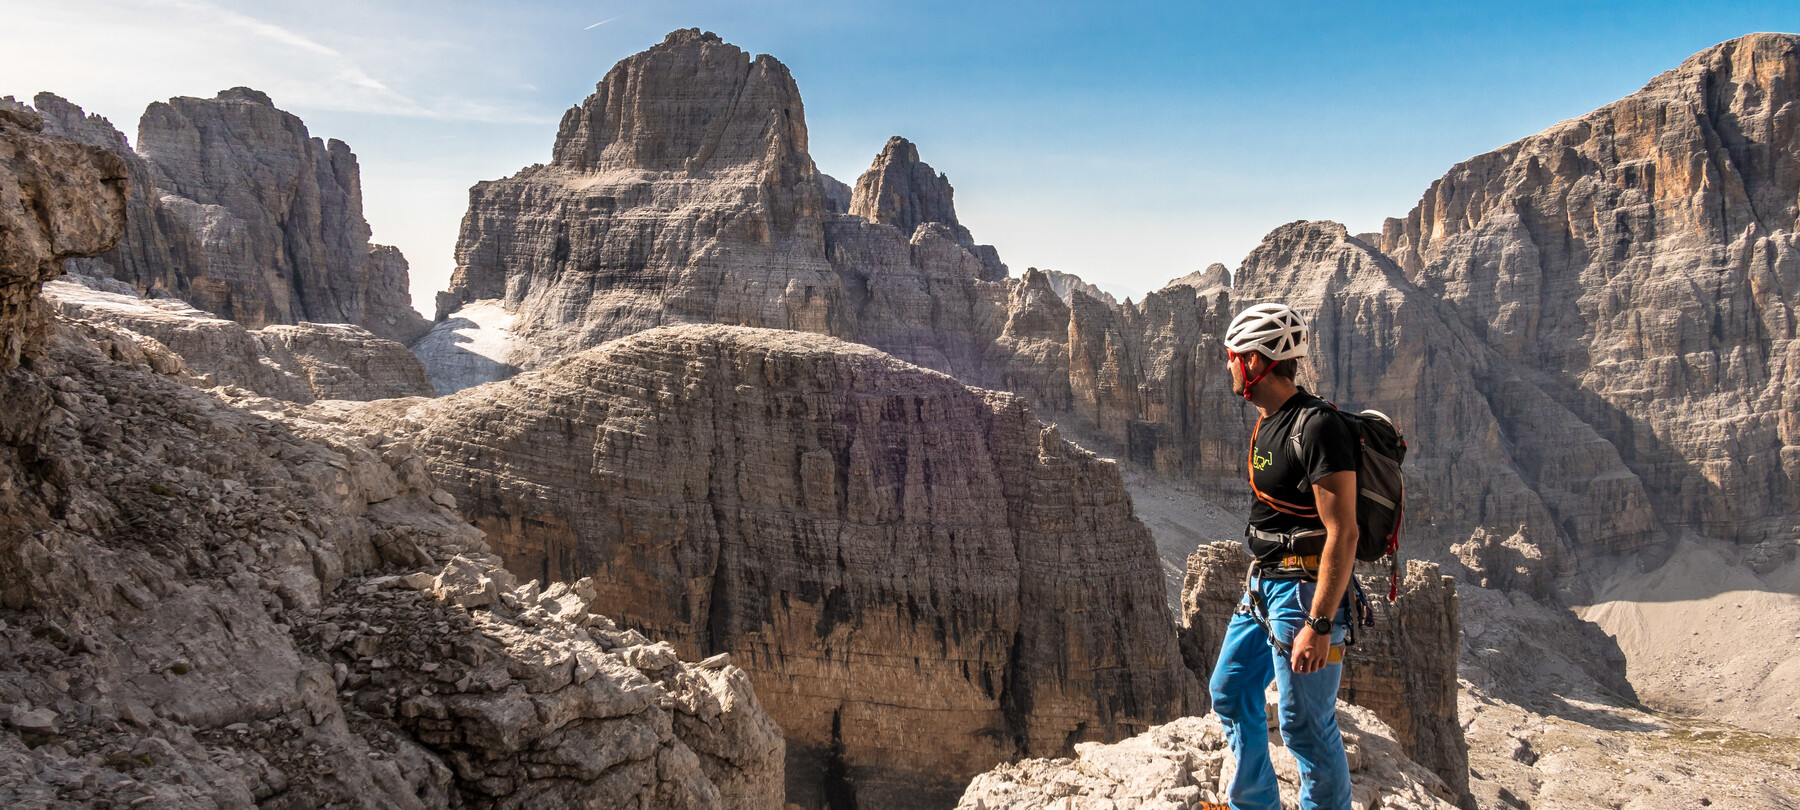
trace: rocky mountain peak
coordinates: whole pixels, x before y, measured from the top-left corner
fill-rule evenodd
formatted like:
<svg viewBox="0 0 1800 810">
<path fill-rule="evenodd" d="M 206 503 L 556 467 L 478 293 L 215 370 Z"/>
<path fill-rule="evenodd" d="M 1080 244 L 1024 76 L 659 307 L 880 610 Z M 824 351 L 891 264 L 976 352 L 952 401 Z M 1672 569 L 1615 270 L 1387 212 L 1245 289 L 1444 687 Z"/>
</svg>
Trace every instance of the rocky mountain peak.
<svg viewBox="0 0 1800 810">
<path fill-rule="evenodd" d="M 1386 222 L 1380 246 L 1419 288 L 1446 301 L 1455 318 L 1499 356 L 1544 378 L 1540 387 L 1620 455 L 1639 477 L 1662 524 L 1751 543 L 1787 543 L 1800 497 L 1800 459 L 1790 421 L 1795 385 L 1789 358 L 1795 356 L 1795 233 L 1800 207 L 1800 36 L 1754 33 L 1701 51 L 1626 98 L 1456 165 L 1430 188 L 1406 219 Z"/>
<path fill-rule="evenodd" d="M 589 172 L 625 170 L 713 173 L 743 168 L 786 176 L 812 174 L 800 94 L 787 68 L 770 55 L 754 57 L 709 32 L 686 29 L 673 32 L 661 43 L 617 63 L 582 104 L 565 112 L 553 150 L 553 165 Z"/>
<path fill-rule="evenodd" d="M 1259 280 L 1257 276 L 1269 268 L 1288 268 L 1306 264 L 1308 259 L 1348 240 L 1349 235 L 1346 227 L 1334 221 L 1307 221 L 1301 220 L 1282 225 L 1266 235 L 1261 243 L 1247 255 L 1239 272 L 1238 287 L 1249 287 Z"/>
<path fill-rule="evenodd" d="M 1172 280 L 1165 285 L 1165 289 L 1180 286 L 1190 287 L 1201 293 L 1209 293 L 1231 288 L 1231 275 L 1227 267 L 1221 263 L 1213 263 L 1203 269 Z"/>
<path fill-rule="evenodd" d="M 215 101 L 247 102 L 274 109 L 273 101 L 267 94 L 249 87 L 239 86 L 220 91 L 216 96 Z"/>
<path fill-rule="evenodd" d="M 958 222 L 954 209 L 953 189 L 946 177 L 921 160 L 916 146 L 902 136 L 892 136 L 869 168 L 859 178 L 853 190 L 850 213 L 876 223 L 894 226 L 904 234 L 912 234 L 921 223 L 940 222 L 953 230 L 958 242 L 966 246 L 974 243 L 969 231 Z"/>
<path fill-rule="evenodd" d="M 129 149 L 128 140 L 105 117 L 84 112 L 82 108 L 55 94 L 47 92 L 41 92 L 33 97 L 32 105 L 45 119 L 47 130 L 88 144 L 108 147 L 116 150 Z"/>
<path fill-rule="evenodd" d="M 1116 297 L 1074 274 L 1046 268 L 1040 272 L 1047 277 L 1048 283 L 1065 302 L 1071 302 L 1074 294 L 1078 292 L 1100 301 L 1110 308 L 1117 309 L 1121 306 Z"/>
<path fill-rule="evenodd" d="M 677 46 L 692 43 L 702 43 L 723 44 L 722 40 L 716 33 L 695 28 L 678 29 L 669 33 L 661 45 L 666 46 Z"/>
<path fill-rule="evenodd" d="M 266 93 L 235 86 L 212 98 L 178 97 L 149 105 L 140 120 L 135 153 L 108 122 L 56 97 L 40 98 L 62 129 L 83 141 L 112 148 L 132 170 L 132 197 L 127 236 L 99 273 L 131 284 L 141 292 L 162 291 L 184 298 L 202 310 L 254 327 L 302 322 L 359 324 L 383 338 L 406 342 L 425 332 L 426 324 L 411 306 L 405 263 L 387 255 L 371 259 L 370 228 L 363 216 L 359 164 L 352 150 L 341 141 L 315 139 L 299 117 L 274 107 Z"/>
</svg>

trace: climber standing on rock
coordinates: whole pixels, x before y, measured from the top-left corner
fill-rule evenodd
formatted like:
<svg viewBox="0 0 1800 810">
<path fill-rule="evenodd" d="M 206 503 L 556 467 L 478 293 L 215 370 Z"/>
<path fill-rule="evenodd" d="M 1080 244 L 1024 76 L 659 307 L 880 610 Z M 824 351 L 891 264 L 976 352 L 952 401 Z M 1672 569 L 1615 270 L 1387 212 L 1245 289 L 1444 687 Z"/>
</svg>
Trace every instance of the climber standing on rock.
<svg viewBox="0 0 1800 810">
<path fill-rule="evenodd" d="M 1356 486 L 1359 446 L 1356 430 L 1332 406 L 1295 384 L 1297 362 L 1306 355 L 1306 324 L 1296 311 L 1280 303 L 1261 303 L 1242 311 L 1229 326 L 1224 340 L 1235 393 L 1242 395 L 1260 413 L 1247 460 L 1253 498 L 1244 540 L 1253 558 L 1244 598 L 1228 627 L 1210 684 L 1214 709 L 1220 716 L 1238 766 L 1230 787 L 1230 806 L 1236 810 L 1279 810 L 1277 778 L 1270 759 L 1264 691 L 1272 679 L 1279 686 L 1280 732 L 1299 765 L 1302 809 L 1349 810 L 1351 795 L 1347 758 L 1335 714 L 1344 638 L 1349 619 L 1348 594 L 1357 549 Z"/>
</svg>

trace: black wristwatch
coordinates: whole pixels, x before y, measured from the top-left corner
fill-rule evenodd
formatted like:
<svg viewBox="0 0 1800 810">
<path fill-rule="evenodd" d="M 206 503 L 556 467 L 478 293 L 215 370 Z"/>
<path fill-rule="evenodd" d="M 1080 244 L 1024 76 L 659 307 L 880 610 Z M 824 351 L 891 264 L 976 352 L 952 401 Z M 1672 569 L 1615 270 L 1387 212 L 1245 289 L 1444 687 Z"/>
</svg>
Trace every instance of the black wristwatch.
<svg viewBox="0 0 1800 810">
<path fill-rule="evenodd" d="M 1309 617 L 1305 620 L 1305 624 L 1319 634 L 1329 635 L 1333 628 L 1333 620 L 1328 617 Z"/>
</svg>

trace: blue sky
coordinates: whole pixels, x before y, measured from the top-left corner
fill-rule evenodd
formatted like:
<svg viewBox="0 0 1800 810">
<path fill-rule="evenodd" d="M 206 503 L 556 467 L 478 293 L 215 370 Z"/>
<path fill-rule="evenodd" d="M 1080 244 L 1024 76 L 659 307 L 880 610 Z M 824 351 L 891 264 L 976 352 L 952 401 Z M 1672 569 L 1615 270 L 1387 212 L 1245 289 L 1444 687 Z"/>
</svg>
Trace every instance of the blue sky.
<svg viewBox="0 0 1800 810">
<path fill-rule="evenodd" d="M 547 159 L 560 113 L 585 97 L 613 63 L 683 26 L 709 29 L 750 52 L 774 54 L 792 70 L 805 101 L 813 156 L 824 171 L 852 183 L 891 134 L 906 135 L 956 187 L 959 215 L 980 241 L 994 243 L 1016 274 L 1033 265 L 1074 272 L 1118 294 L 1135 296 L 1214 261 L 1234 267 L 1268 230 L 1294 219 L 1336 219 L 1361 232 L 1406 212 L 1450 165 L 1626 95 L 1697 50 L 1752 31 L 1800 31 L 1800 3 L 1762 3 L 892 2 L 545 2 L 537 3 L 167 0 L 0 0 L 0 95 L 51 90 L 110 118 L 130 137 L 147 102 L 243 84 L 263 89 L 318 135 L 346 140 L 362 160 L 366 212 L 378 241 L 400 245 L 413 264 L 414 296 L 424 313 L 447 279 L 468 186 Z"/>
</svg>

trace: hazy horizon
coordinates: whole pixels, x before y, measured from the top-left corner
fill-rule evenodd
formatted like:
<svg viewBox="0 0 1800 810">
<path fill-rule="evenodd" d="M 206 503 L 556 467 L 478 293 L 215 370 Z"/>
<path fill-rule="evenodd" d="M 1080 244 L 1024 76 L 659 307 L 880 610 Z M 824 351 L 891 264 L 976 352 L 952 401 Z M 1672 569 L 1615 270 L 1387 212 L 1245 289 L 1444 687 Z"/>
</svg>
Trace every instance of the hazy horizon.
<svg viewBox="0 0 1800 810">
<path fill-rule="evenodd" d="M 1233 269 L 1270 229 L 1297 219 L 1333 219 L 1360 233 L 1410 211 L 1428 185 L 1455 163 L 1610 103 L 1712 44 L 1756 31 L 1800 30 L 1800 7 L 1777 3 L 1393 5 L 1378 11 L 1325 4 L 1116 3 L 1093 9 L 1065 5 L 917 3 L 858 9 L 811 1 L 754 6 L 719 2 L 668 3 L 641 9 L 614 2 L 542 2 L 496 8 L 474 3 L 208 2 L 201 0 L 67 0 L 56 5 L 0 0 L 9 25 L 0 35 L 0 93 L 25 100 L 45 89 L 106 117 L 135 142 L 137 117 L 151 101 L 245 85 L 263 90 L 319 137 L 343 139 L 358 154 L 373 240 L 400 247 L 412 265 L 413 300 L 428 318 L 435 291 L 445 288 L 468 187 L 547 160 L 561 113 L 582 101 L 615 61 L 654 45 L 674 28 L 701 27 L 750 52 L 772 54 L 791 69 L 805 102 L 811 152 L 820 170 L 852 184 L 891 135 L 904 135 L 955 185 L 958 214 L 979 241 L 995 245 L 1016 276 L 1029 265 L 1075 273 L 1124 299 L 1217 261 Z"/>
</svg>

